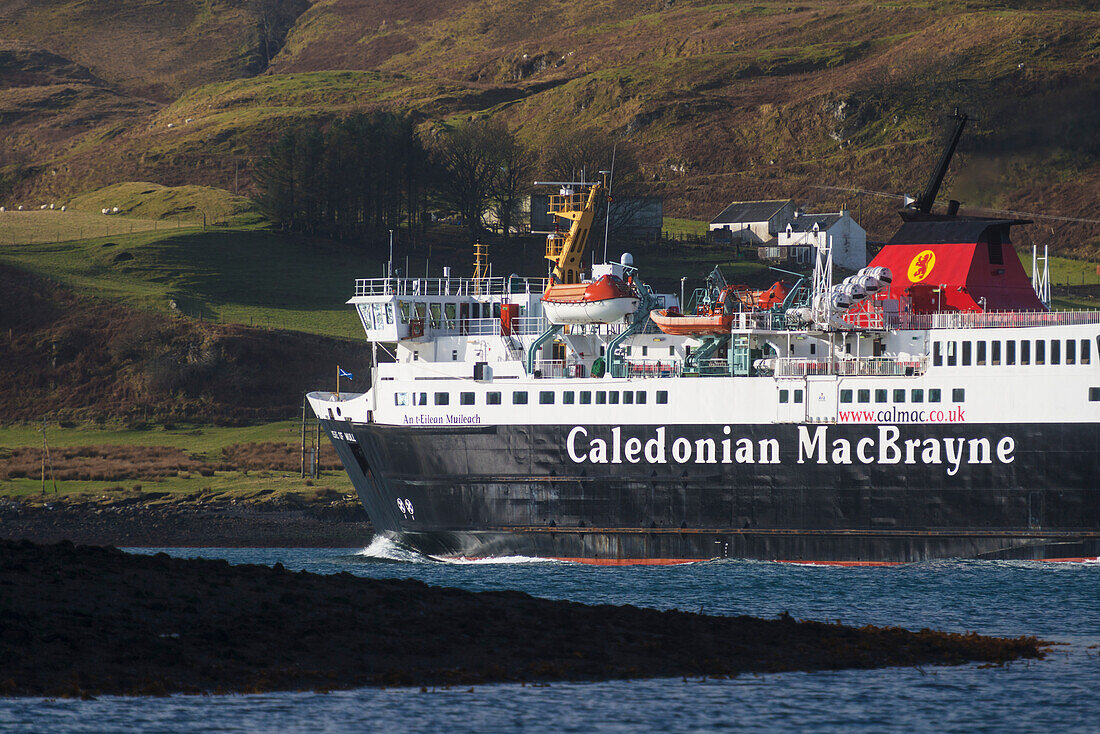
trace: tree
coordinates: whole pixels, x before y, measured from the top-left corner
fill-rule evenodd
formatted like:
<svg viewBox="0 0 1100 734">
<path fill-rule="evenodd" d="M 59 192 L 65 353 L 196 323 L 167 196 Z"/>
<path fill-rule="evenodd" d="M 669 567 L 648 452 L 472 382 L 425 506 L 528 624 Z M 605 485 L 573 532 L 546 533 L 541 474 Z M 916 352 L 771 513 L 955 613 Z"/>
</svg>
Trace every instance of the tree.
<svg viewBox="0 0 1100 734">
<path fill-rule="evenodd" d="M 483 216 L 488 207 L 491 187 L 498 163 L 496 137 L 500 134 L 501 124 L 482 121 L 476 121 L 461 124 L 440 134 L 432 148 L 432 159 L 438 170 L 437 194 L 442 203 L 454 211 L 461 217 L 471 243 L 479 239 L 484 229 Z"/>
<path fill-rule="evenodd" d="M 509 131 L 503 125 L 499 125 L 494 154 L 495 160 L 495 173 L 491 180 L 489 194 L 492 209 L 501 228 L 503 239 L 507 241 L 510 231 L 518 216 L 523 197 L 531 191 L 535 169 L 535 160 L 530 150 L 526 147 Z"/>
</svg>

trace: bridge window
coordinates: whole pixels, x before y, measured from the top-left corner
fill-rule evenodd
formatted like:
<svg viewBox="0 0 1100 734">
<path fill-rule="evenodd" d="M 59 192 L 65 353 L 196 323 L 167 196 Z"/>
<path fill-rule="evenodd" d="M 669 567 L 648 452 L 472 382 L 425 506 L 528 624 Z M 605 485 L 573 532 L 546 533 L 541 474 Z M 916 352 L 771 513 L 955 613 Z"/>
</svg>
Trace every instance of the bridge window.
<svg viewBox="0 0 1100 734">
<path fill-rule="evenodd" d="M 540 391 L 539 396 L 539 403 L 545 405 L 550 405 L 554 404 L 555 400 L 555 393 L 552 391 Z"/>
<path fill-rule="evenodd" d="M 851 403 L 853 399 L 853 391 L 849 389 L 845 389 L 840 391 L 840 403 Z"/>
<path fill-rule="evenodd" d="M 910 397 L 912 403 L 920 403 L 924 402 L 924 389 L 912 389 Z"/>
<path fill-rule="evenodd" d="M 1040 339 L 1035 341 L 1035 364 L 1041 365 L 1046 363 L 1046 356 L 1045 352 L 1046 342 Z"/>
<path fill-rule="evenodd" d="M 475 405 L 475 394 L 472 392 L 460 392 L 460 405 Z"/>
<path fill-rule="evenodd" d="M 575 395 L 574 391 L 563 391 L 563 404 L 574 404 L 575 400 Z"/>
<path fill-rule="evenodd" d="M 943 364 L 942 342 L 936 341 L 933 345 L 933 366 L 942 366 Z"/>
<path fill-rule="evenodd" d="M 405 301 L 398 301 L 398 311 L 400 315 L 400 319 L 402 323 L 407 323 L 409 320 L 409 303 Z"/>
<path fill-rule="evenodd" d="M 1030 351 L 1031 344 L 1029 340 L 1020 340 L 1020 365 L 1029 365 L 1031 352 Z"/>
<path fill-rule="evenodd" d="M 960 403 L 965 401 L 965 389 L 961 388 L 954 388 L 952 391 L 952 401 L 956 403 Z"/>
<path fill-rule="evenodd" d="M 486 403 L 489 405 L 501 405 L 501 392 L 488 392 L 486 396 Z"/>
<path fill-rule="evenodd" d="M 592 400 L 592 393 L 589 391 L 581 391 L 579 397 L 579 403 L 583 405 L 591 404 Z"/>
<path fill-rule="evenodd" d="M 1051 340 L 1050 345 L 1050 364 L 1057 365 L 1061 363 L 1061 340 Z"/>
<path fill-rule="evenodd" d="M 1011 340 L 1006 342 L 1006 354 L 1005 365 L 1016 365 L 1016 342 Z"/>
<path fill-rule="evenodd" d="M 893 402 L 898 403 L 904 403 L 906 396 L 906 391 L 903 389 L 893 389 Z"/>
<path fill-rule="evenodd" d="M 1085 338 L 1080 341 L 1080 364 L 1084 365 L 1090 363 L 1090 348 L 1091 342 Z M 1098 337 L 1098 342 L 1100 342 L 1100 337 Z"/>
<path fill-rule="evenodd" d="M 524 405 L 528 404 L 528 395 L 526 391 L 514 391 L 512 394 L 512 403 L 515 405 Z"/>
<path fill-rule="evenodd" d="M 1066 359 L 1065 363 L 1068 365 L 1072 365 L 1076 363 L 1076 341 L 1072 339 L 1066 340 Z"/>
<path fill-rule="evenodd" d="M 887 390 L 883 389 L 875 389 L 875 403 L 883 403 L 887 402 Z"/>
<path fill-rule="evenodd" d="M 668 404 L 668 391 L 659 390 L 656 394 L 656 404 Z"/>
<path fill-rule="evenodd" d="M 957 346 L 956 342 L 952 341 L 946 343 L 947 349 L 947 366 L 955 366 L 957 363 L 957 351 L 956 353 Z"/>
<path fill-rule="evenodd" d="M 857 401 L 860 403 L 870 403 L 870 389 L 861 389 L 857 391 Z"/>
<path fill-rule="evenodd" d="M 449 393 L 443 392 L 436 392 L 434 396 L 435 405 L 449 405 Z"/>
<path fill-rule="evenodd" d="M 933 403 L 937 403 L 941 402 L 941 389 L 935 388 L 928 390 L 928 402 Z"/>
<path fill-rule="evenodd" d="M 970 366 L 972 362 L 971 359 L 972 355 L 971 342 L 965 340 L 962 344 L 962 366 Z"/>
<path fill-rule="evenodd" d="M 991 341 L 991 355 L 990 364 L 995 365 L 1001 365 L 1001 341 Z"/>
<path fill-rule="evenodd" d="M 985 365 L 987 361 L 987 346 L 985 341 L 978 341 L 976 344 L 976 358 L 975 363 L 978 365 Z"/>
</svg>

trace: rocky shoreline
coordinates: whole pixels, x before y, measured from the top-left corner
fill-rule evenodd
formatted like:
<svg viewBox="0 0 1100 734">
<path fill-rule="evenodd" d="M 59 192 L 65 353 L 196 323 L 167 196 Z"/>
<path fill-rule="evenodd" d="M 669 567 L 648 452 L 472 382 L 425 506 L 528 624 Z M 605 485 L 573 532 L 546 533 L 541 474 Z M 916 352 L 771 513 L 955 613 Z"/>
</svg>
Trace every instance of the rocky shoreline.
<svg viewBox="0 0 1100 734">
<path fill-rule="evenodd" d="M 360 505 L 353 501 L 318 503 L 265 503 L 243 504 L 219 503 L 211 506 L 195 503 L 154 504 L 147 502 L 72 502 L 64 501 L 36 503 L 0 499 L 0 538 L 48 543 L 66 540 L 79 544 L 138 547 L 366 547 L 372 536 L 371 526 Z"/>
<path fill-rule="evenodd" d="M 1043 656 L 1043 643 L 1034 638 L 1003 638 L 798 621 L 786 615 L 770 620 L 546 600 L 515 591 L 479 592 L 433 587 L 414 580 L 375 580 L 344 573 L 326 576 L 265 566 L 231 565 L 226 562 L 128 554 L 112 548 L 0 541 L 0 695 L 52 696 L 149 695 L 338 689 L 365 686 L 420 686 L 692 676 L 733 676 L 743 673 L 952 664 L 976 661 L 995 664 Z"/>
</svg>

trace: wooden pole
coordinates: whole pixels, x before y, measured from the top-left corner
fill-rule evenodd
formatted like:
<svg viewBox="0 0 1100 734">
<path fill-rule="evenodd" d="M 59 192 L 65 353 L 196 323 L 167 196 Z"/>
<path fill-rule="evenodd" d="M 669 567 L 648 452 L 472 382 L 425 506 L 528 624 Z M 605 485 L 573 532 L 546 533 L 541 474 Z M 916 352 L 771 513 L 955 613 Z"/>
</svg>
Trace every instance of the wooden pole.
<svg viewBox="0 0 1100 734">
<path fill-rule="evenodd" d="M 303 401 L 301 417 L 300 435 L 300 452 L 301 470 L 300 474 L 301 478 L 305 478 L 306 474 L 305 441 L 305 426 L 306 420 L 307 398 L 303 397 Z"/>
</svg>

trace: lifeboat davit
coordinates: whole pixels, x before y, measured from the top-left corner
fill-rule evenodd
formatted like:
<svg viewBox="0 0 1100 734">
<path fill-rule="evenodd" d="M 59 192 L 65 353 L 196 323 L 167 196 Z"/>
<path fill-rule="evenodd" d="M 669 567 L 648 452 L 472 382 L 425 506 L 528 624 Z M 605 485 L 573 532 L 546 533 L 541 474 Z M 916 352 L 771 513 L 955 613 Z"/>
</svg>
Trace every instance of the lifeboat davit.
<svg viewBox="0 0 1100 734">
<path fill-rule="evenodd" d="M 605 275 L 590 283 L 550 285 L 542 297 L 543 313 L 551 324 L 571 324 L 612 323 L 621 320 L 638 309 L 639 298 L 629 284 L 614 275 Z"/>
</svg>

